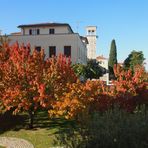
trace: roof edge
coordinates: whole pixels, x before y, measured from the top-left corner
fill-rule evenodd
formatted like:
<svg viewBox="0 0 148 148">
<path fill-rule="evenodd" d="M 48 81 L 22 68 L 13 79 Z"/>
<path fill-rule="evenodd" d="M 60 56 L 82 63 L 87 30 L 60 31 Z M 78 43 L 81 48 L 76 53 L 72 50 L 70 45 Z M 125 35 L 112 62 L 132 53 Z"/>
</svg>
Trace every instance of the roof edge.
<svg viewBox="0 0 148 148">
<path fill-rule="evenodd" d="M 74 33 L 71 27 L 68 23 L 39 23 L 35 24 L 25 24 L 27 25 L 23 24 L 16 27 L 18 28 L 31 27 L 46 27 L 44 26 L 55 27 L 66 26 L 70 28 L 68 29 L 70 29 L 72 33 Z"/>
</svg>

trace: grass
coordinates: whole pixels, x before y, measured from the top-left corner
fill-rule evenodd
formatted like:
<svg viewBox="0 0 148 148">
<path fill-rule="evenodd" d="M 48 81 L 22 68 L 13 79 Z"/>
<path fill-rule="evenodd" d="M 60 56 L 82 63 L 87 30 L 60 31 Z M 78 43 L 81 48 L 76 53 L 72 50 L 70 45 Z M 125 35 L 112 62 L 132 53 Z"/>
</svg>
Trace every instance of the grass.
<svg viewBox="0 0 148 148">
<path fill-rule="evenodd" d="M 24 139 L 30 141 L 35 147 L 36 148 L 46 148 L 53 147 L 54 145 L 54 140 L 57 134 L 59 134 L 59 130 L 60 131 L 70 128 L 72 125 L 73 127 L 73 121 L 69 121 L 62 119 L 55 119 L 49 120 L 48 115 L 46 111 L 39 111 L 35 117 L 34 124 L 34 128 L 31 130 L 27 128 L 28 126 L 28 116 L 25 114 L 18 115 L 16 116 L 12 116 L 8 114 L 5 115 L 0 117 L 0 136 L 12 137 L 16 137 Z"/>
</svg>

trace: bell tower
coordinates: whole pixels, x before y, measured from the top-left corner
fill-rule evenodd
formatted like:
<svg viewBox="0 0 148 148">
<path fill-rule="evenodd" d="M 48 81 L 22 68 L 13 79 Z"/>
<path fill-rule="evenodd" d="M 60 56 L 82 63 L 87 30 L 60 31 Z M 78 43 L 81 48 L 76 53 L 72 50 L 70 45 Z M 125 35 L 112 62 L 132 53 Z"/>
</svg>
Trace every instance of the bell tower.
<svg viewBox="0 0 148 148">
<path fill-rule="evenodd" d="M 87 58 L 90 59 L 96 59 L 96 49 L 97 35 L 96 30 L 97 32 L 97 27 L 95 26 L 87 26 L 86 29 L 86 36 L 88 40 L 87 51 Z"/>
</svg>

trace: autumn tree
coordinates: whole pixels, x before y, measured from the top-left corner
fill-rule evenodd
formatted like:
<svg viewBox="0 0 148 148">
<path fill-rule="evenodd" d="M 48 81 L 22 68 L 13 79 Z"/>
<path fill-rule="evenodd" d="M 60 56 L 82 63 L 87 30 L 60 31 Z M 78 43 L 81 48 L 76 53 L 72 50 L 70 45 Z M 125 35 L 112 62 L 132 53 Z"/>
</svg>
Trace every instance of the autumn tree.
<svg viewBox="0 0 148 148">
<path fill-rule="evenodd" d="M 4 36 L 0 35 L 0 51 L 2 48 L 3 47 L 9 44 L 10 40 L 7 35 L 2 35 Z"/>
<path fill-rule="evenodd" d="M 40 53 L 35 50 L 34 50 L 32 54 L 30 53 L 30 49 L 29 45 L 25 50 L 24 46 L 19 46 L 17 43 L 11 47 L 8 47 L 9 56 L 6 61 L 2 61 L 0 62 L 0 66 L 1 80 L 2 88 L 0 92 L 1 100 L 5 110 L 13 110 L 13 113 L 17 113 L 23 111 L 27 111 L 29 115 L 30 123 L 30 128 L 34 127 L 33 126 L 33 119 L 35 111 L 40 105 L 42 105 L 40 101 L 40 88 L 42 85 L 42 77 L 45 63 L 44 58 L 44 53 L 43 49 Z"/>
<path fill-rule="evenodd" d="M 140 65 L 135 66 L 134 71 L 136 72 L 132 73 L 131 69 L 127 70 L 124 70 L 124 68 L 118 65 L 114 67 L 114 70 L 117 80 L 113 81 L 112 91 L 115 92 L 114 95 L 116 99 L 115 99 L 116 101 L 115 102 L 120 105 L 120 106 L 126 110 L 131 111 L 133 111 L 136 107 L 138 105 L 143 104 L 147 104 L 148 89 L 147 84 L 148 86 L 148 73 L 145 72 L 144 67 L 138 66 Z"/>
<path fill-rule="evenodd" d="M 66 91 L 66 87 L 65 87 L 67 83 L 74 83 L 77 78 L 71 68 L 71 61 L 65 57 L 61 55 L 57 58 L 53 58 L 45 60 L 44 57 L 44 51 L 43 49 L 39 52 L 34 49 L 32 55 L 30 51 L 30 46 L 23 46 L 25 45 L 19 46 L 17 43 L 11 47 L 4 47 L 5 50 L 0 51 L 0 84 L 2 84 L 0 88 L 0 95 L 1 101 L 5 111 L 9 110 L 13 110 L 13 113 L 17 114 L 16 113 L 24 111 L 28 112 L 29 117 L 30 121 L 30 128 L 34 127 L 33 126 L 33 122 L 35 111 L 39 108 L 44 108 L 48 109 L 53 108 L 54 103 L 61 98 L 61 95 Z"/>
<path fill-rule="evenodd" d="M 44 86 L 41 90 L 41 93 L 40 93 L 42 100 L 42 105 L 49 109 L 50 116 L 52 116 L 52 112 L 57 113 L 57 109 L 58 107 L 61 108 L 61 104 L 65 105 L 66 106 L 65 102 L 64 104 L 66 98 L 62 97 L 65 96 L 65 93 L 69 92 L 70 88 L 69 86 L 77 82 L 77 78 L 72 68 L 71 67 L 71 62 L 70 58 L 66 58 L 65 56 L 61 55 L 57 56 L 59 57 L 54 57 L 47 60 L 46 61 L 46 66 L 43 77 Z M 63 112 L 59 109 L 58 108 L 58 112 Z M 65 110 L 66 112 L 66 107 Z M 62 103 L 59 103 L 60 102 Z"/>
<path fill-rule="evenodd" d="M 41 52 L 34 50 L 31 55 L 29 44 L 25 48 L 24 45 L 19 46 L 17 43 L 11 47 L 7 46 L 4 46 L 4 50 L 0 50 L 0 105 L 4 111 L 12 110 L 14 114 L 21 112 L 27 112 L 29 116 L 30 122 L 30 128 L 34 127 L 33 126 L 33 121 L 35 112 L 39 108 L 46 108 L 48 111 L 50 116 L 61 116 L 67 118 L 73 118 L 78 116 L 84 113 L 86 115 L 95 111 L 103 111 L 107 110 L 115 104 L 117 104 L 121 107 L 129 111 L 133 111 L 138 104 L 143 104 L 147 103 L 147 96 L 148 92 L 147 85 L 147 73 L 140 66 L 135 69 L 135 73 L 132 73 L 131 70 L 126 71 L 122 67 L 116 66 L 115 67 L 114 71 L 117 79 L 112 82 L 114 84 L 111 86 L 106 86 L 106 84 L 100 81 L 95 81 L 89 80 L 84 83 L 81 83 L 75 74 L 73 69 L 71 67 L 71 60 L 62 55 L 45 60 L 44 50 L 42 48 Z"/>
</svg>

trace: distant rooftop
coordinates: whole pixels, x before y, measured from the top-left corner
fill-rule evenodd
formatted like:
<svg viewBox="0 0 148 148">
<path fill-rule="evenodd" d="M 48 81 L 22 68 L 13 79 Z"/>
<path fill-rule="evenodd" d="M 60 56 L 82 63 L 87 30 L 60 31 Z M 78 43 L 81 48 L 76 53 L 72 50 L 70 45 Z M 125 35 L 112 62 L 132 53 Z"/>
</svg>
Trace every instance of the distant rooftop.
<svg viewBox="0 0 148 148">
<path fill-rule="evenodd" d="M 95 58 L 98 60 L 107 60 L 109 58 L 106 58 L 102 55 Z"/>
<path fill-rule="evenodd" d="M 73 31 L 70 25 L 66 23 L 58 23 L 46 22 L 48 23 L 44 23 L 30 24 L 23 24 L 18 26 L 18 28 L 31 27 L 47 27 L 45 26 L 50 27 L 56 27 L 65 26 L 69 27 L 73 34 Z"/>
<path fill-rule="evenodd" d="M 12 33 L 10 34 L 12 35 L 21 35 L 21 32 L 14 32 Z"/>
</svg>

